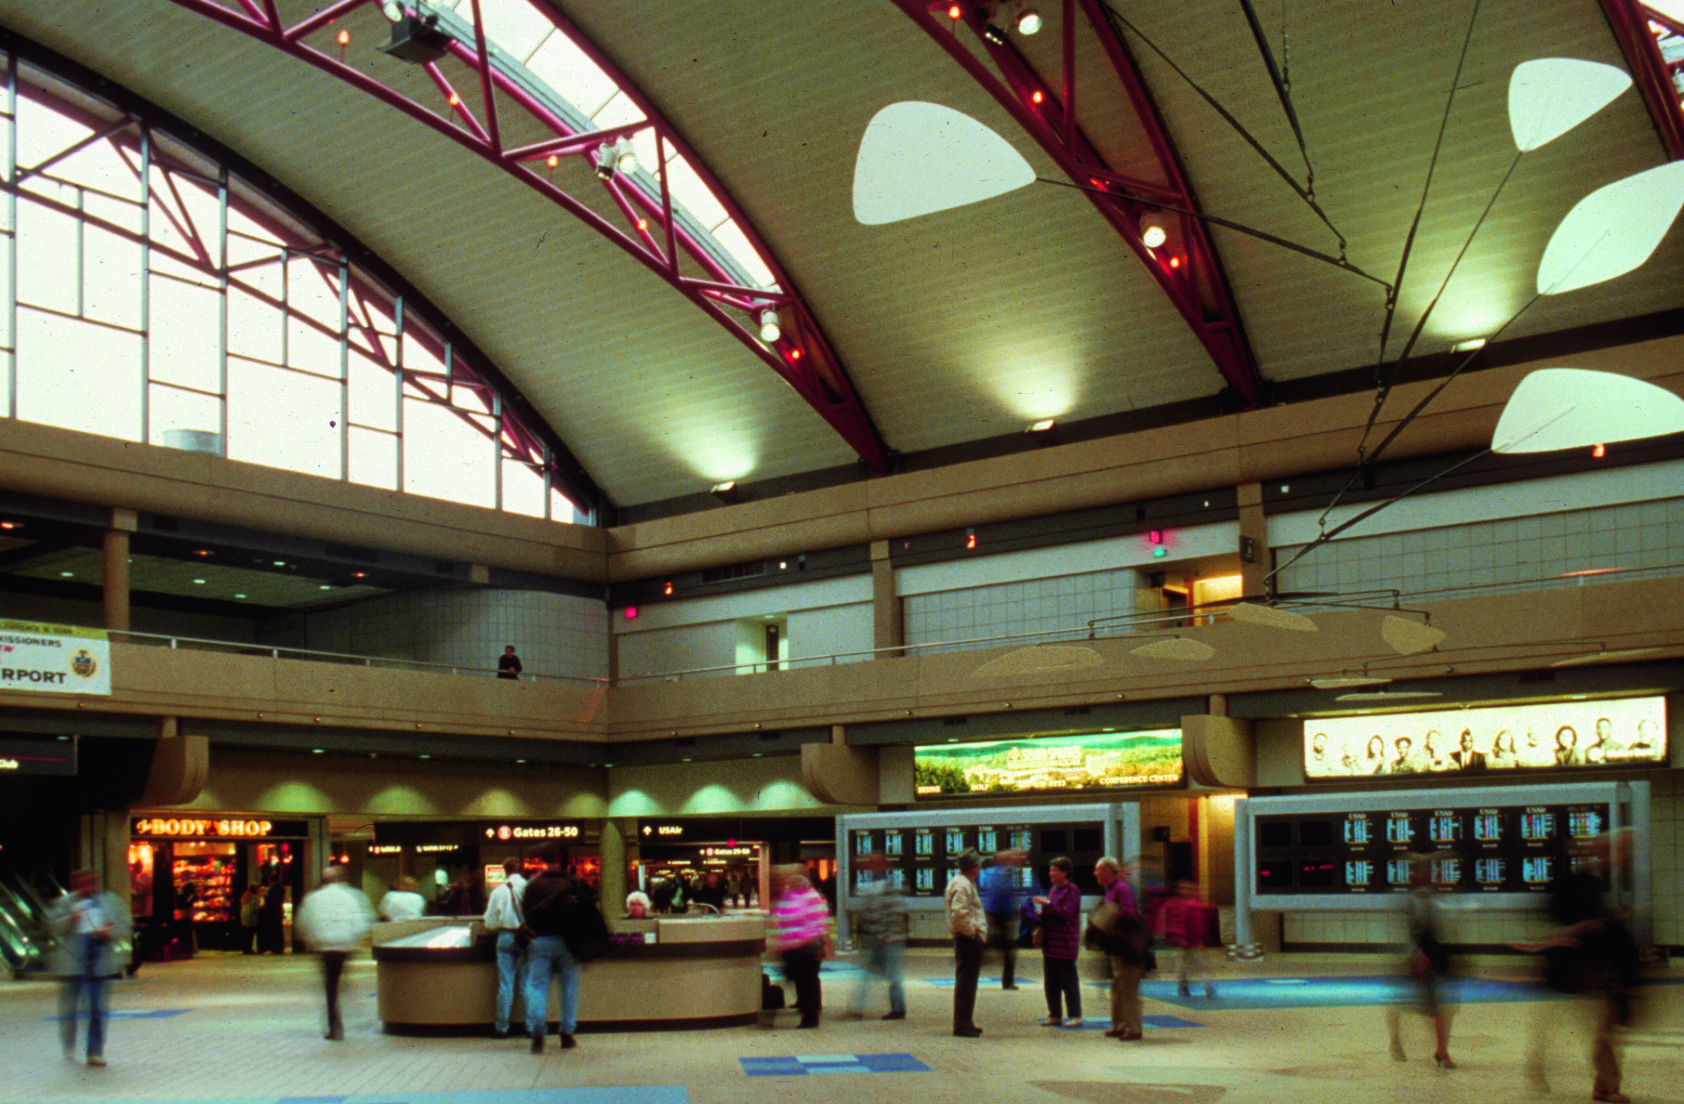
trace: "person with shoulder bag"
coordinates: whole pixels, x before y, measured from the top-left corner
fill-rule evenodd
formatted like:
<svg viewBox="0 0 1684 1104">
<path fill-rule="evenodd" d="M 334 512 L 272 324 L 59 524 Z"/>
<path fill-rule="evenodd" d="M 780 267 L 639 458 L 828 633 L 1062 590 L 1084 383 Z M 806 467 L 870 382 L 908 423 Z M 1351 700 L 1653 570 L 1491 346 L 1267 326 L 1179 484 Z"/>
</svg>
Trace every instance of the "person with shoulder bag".
<svg viewBox="0 0 1684 1104">
<path fill-rule="evenodd" d="M 1107 955 L 1111 985 L 1111 1026 L 1105 1036 L 1125 1041 L 1143 1039 L 1142 1007 L 1139 992 L 1141 983 L 1149 967 L 1152 932 L 1139 916 L 1132 889 L 1118 860 L 1108 856 L 1098 860 L 1095 871 L 1096 879 L 1106 891 L 1102 904 L 1091 914 L 1085 943 Z"/>
<path fill-rule="evenodd" d="M 522 937 L 525 922 L 520 900 L 527 884 L 522 874 L 522 862 L 517 858 L 511 857 L 504 860 L 505 881 L 491 894 L 483 920 L 486 930 L 494 936 L 498 975 L 498 988 L 494 1035 L 501 1039 L 509 1037 L 512 1002 L 515 991 L 524 985 L 527 963 L 527 946 L 531 936 Z"/>
<path fill-rule="evenodd" d="M 579 980 L 579 962 L 564 934 L 569 923 L 569 903 L 574 897 L 575 882 L 563 871 L 563 859 L 558 850 L 544 855 L 545 871 L 526 885 L 521 902 L 526 929 L 533 933 L 527 948 L 527 964 L 524 991 L 526 1026 L 533 1054 L 543 1054 L 547 1022 L 548 998 L 552 980 L 559 980 L 561 988 L 560 1017 L 561 1048 L 574 1048 Z"/>
</svg>

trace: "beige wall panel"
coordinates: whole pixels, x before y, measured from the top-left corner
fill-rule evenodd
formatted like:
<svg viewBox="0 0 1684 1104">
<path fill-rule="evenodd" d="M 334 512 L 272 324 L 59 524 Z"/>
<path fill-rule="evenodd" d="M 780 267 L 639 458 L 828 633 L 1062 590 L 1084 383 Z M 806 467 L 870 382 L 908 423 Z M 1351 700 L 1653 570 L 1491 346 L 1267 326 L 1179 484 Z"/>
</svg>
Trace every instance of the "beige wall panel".
<svg viewBox="0 0 1684 1104">
<path fill-rule="evenodd" d="M 638 579 L 700 565 L 730 564 L 771 554 L 786 554 L 859 543 L 867 505 L 867 484 L 861 483 L 733 505 L 718 509 L 626 525 L 607 531 L 608 575 L 613 580 Z"/>
<path fill-rule="evenodd" d="M 188 809 L 294 815 L 315 814 L 458 817 L 597 818 L 607 815 L 606 784 L 601 770 L 551 768 L 526 765 L 501 768 L 485 763 L 409 761 L 384 757 L 306 756 L 219 748 L 213 749 L 207 785 Z"/>
<path fill-rule="evenodd" d="M 867 807 L 834 806 L 821 803 L 802 785 L 800 759 L 794 755 L 726 762 L 684 763 L 618 768 L 608 772 L 610 816 L 633 817 L 755 813 L 816 813 L 866 811 Z"/>
<path fill-rule="evenodd" d="M 1684 605 L 1684 579 L 1673 578 L 1511 594 L 1430 604 L 1433 626 L 1449 634 L 1435 652 L 1401 656 L 1384 641 L 1380 630 L 1390 611 L 1382 609 L 1315 614 L 1316 632 L 1298 632 L 1228 621 L 1186 633 L 1214 647 L 1216 656 L 1205 662 L 1154 660 L 1131 655 L 1141 638 L 1102 639 L 1077 646 L 1060 645 L 1059 656 L 1081 647 L 1092 665 L 1060 664 L 1041 668 L 1021 657 L 1035 648 L 979 649 L 749 677 L 705 679 L 615 690 L 610 731 L 616 740 L 745 730 L 757 722 L 769 728 L 1016 710 L 1132 699 L 1203 696 L 1215 685 L 1230 693 L 1302 687 L 1313 677 L 1370 667 L 1395 678 L 1508 670 L 1587 650 L 1604 640 L 1611 647 L 1658 646 L 1677 654 L 1684 650 L 1684 627 L 1675 615 Z M 1589 643 L 1516 643 L 1574 638 Z M 1587 608 L 1586 594 L 1608 592 Z"/>
<path fill-rule="evenodd" d="M 606 537 L 601 529 L 557 523 L 268 468 L 187 451 L 122 441 L 8 419 L 0 456 L 0 485 L 10 490 L 326 540 L 360 543 L 376 532 L 382 549 L 587 580 L 603 580 Z"/>
<path fill-rule="evenodd" d="M 511 684 L 494 679 L 363 668 L 308 661 L 113 644 L 113 695 L 81 698 L 70 695 L 0 694 L 0 705 L 180 716 L 187 732 L 196 718 L 410 730 L 589 741 L 606 738 L 606 691 L 602 688 L 531 682 Z"/>
</svg>

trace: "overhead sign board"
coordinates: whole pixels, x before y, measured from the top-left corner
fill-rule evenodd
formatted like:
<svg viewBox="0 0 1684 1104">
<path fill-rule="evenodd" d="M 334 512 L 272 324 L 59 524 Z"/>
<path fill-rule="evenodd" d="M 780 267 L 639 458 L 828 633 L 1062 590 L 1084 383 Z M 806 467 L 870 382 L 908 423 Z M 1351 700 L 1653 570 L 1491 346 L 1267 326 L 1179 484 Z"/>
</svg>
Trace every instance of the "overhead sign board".
<svg viewBox="0 0 1684 1104">
<path fill-rule="evenodd" d="M 1121 733 L 1095 733 L 1020 738 L 996 741 L 920 746 L 914 749 L 914 793 L 920 799 L 960 795 L 1068 794 L 1181 783 L 1183 775 L 1181 731 L 1177 728 Z"/>
<path fill-rule="evenodd" d="M 0 619 L 0 691 L 107 695 L 111 694 L 109 638 L 105 630 Z"/>
<path fill-rule="evenodd" d="M 11 738 L 0 740 L 0 775 L 75 775 L 77 771 L 77 742 L 74 737 L 68 737 L 32 740 Z"/>
</svg>

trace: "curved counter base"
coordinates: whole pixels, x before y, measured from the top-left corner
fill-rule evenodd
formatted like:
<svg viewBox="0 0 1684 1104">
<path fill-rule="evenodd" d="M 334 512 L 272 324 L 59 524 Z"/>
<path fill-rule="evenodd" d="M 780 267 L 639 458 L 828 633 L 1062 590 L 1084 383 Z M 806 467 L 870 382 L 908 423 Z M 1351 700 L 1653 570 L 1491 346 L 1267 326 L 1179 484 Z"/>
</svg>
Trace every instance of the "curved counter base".
<svg viewBox="0 0 1684 1104">
<path fill-rule="evenodd" d="M 615 946 L 608 956 L 581 966 L 577 1031 L 582 1032 L 677 1030 L 737 1026 L 758 1022 L 765 927 L 758 917 L 717 920 L 661 921 L 648 924 L 661 942 Z M 495 1023 L 497 976 L 494 951 L 476 924 L 442 927 L 414 938 L 375 946 L 379 1013 L 386 1033 L 413 1035 L 488 1033 Z M 559 987 L 552 984 L 546 1018 L 552 1030 L 559 1020 Z M 510 1019 L 513 1033 L 523 1034 L 524 1006 L 518 991 Z"/>
</svg>

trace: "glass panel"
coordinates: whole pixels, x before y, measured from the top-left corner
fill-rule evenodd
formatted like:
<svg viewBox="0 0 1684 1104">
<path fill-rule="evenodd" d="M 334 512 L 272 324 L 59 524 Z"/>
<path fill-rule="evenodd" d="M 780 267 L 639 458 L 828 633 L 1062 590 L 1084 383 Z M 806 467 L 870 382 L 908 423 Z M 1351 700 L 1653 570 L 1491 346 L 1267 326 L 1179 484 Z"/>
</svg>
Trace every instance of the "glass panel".
<svg viewBox="0 0 1684 1104">
<path fill-rule="evenodd" d="M 291 367 L 336 379 L 343 377 L 339 334 L 325 328 L 322 322 L 292 314 L 287 320 L 287 362 Z"/>
<path fill-rule="evenodd" d="M 149 387 L 149 437 L 152 444 L 198 451 L 221 452 L 221 400 L 215 397 L 155 383 Z"/>
<path fill-rule="evenodd" d="M 20 93 L 17 100 L 17 164 L 30 169 L 93 134 L 90 128 L 59 113 L 54 107 Z"/>
<path fill-rule="evenodd" d="M 135 334 L 24 308 L 19 312 L 18 385 L 18 417 L 44 424 L 129 440 L 141 439 L 141 338 Z"/>
<path fill-rule="evenodd" d="M 54 164 L 48 171 L 52 177 L 63 179 L 108 195 L 122 197 L 138 202 L 141 194 L 140 182 L 136 173 L 125 162 L 108 139 L 93 144 Z"/>
<path fill-rule="evenodd" d="M 579 524 L 585 524 L 587 520 L 584 514 L 580 512 L 575 504 L 558 489 L 552 487 L 550 495 L 550 518 L 555 521 Z"/>
<path fill-rule="evenodd" d="M 340 414 L 340 387 L 337 382 L 229 357 L 227 457 L 278 468 L 334 478 L 342 477 L 339 422 Z"/>
<path fill-rule="evenodd" d="M 525 0 L 481 0 L 480 8 L 487 39 L 515 57 L 524 58 L 533 52 L 545 35 L 554 32 L 553 24 Z M 458 12 L 466 19 L 472 19 L 472 4 Z"/>
<path fill-rule="evenodd" d="M 671 195 L 676 203 L 710 230 L 724 222 L 729 217 L 727 212 L 684 158 L 675 156 L 667 161 L 668 187 Z"/>
<path fill-rule="evenodd" d="M 282 360 L 282 314 L 275 307 L 251 294 L 232 287 L 228 293 L 227 345 L 229 353 L 277 362 Z"/>
<path fill-rule="evenodd" d="M 143 249 L 139 241 L 90 225 L 83 228 L 83 316 L 139 330 L 143 325 L 141 293 L 144 267 Z"/>
<path fill-rule="evenodd" d="M 403 462 L 405 491 L 477 506 L 491 507 L 495 504 L 496 455 L 488 427 L 482 430 L 472 420 L 446 407 L 409 399 L 404 408 Z"/>
<path fill-rule="evenodd" d="M 770 271 L 763 263 L 735 222 L 731 220 L 715 229 L 714 237 L 748 273 L 755 287 L 770 288 L 774 282 Z"/>
<path fill-rule="evenodd" d="M 545 517 L 545 489 L 542 471 L 515 460 L 505 459 L 502 463 L 502 507 L 505 511 L 540 518 Z"/>
<path fill-rule="evenodd" d="M 78 222 L 74 216 L 46 209 L 20 195 L 17 268 L 18 278 L 18 301 L 74 315 L 79 305 L 76 267 Z M 67 194 L 63 198 L 74 204 L 74 192 L 64 189 Z"/>
<path fill-rule="evenodd" d="M 7 235 L 0 238 L 0 348 L 10 349 L 13 345 L 12 320 L 12 290 L 11 237 Z M 8 210 L 10 205 L 4 196 L 0 196 L 0 210 Z"/>
<path fill-rule="evenodd" d="M 161 276 L 153 276 L 149 278 L 150 312 L 150 343 L 149 372 L 152 379 L 215 393 L 221 392 L 220 354 L 222 297 L 219 292 Z"/>
<path fill-rule="evenodd" d="M 219 199 L 214 189 L 196 180 L 166 173 L 154 166 L 151 175 L 150 235 L 154 244 L 183 256 L 197 258 L 196 249 L 205 253 L 211 266 L 219 266 L 223 255 L 219 232 Z"/>
<path fill-rule="evenodd" d="M 594 116 L 618 90 L 617 85 L 565 35 L 559 33 L 548 37 L 527 62 L 528 69 L 586 117 Z"/>
<path fill-rule="evenodd" d="M 397 403 L 393 374 L 385 364 L 371 359 L 364 350 L 358 348 L 358 342 L 354 336 L 349 360 L 348 395 L 350 420 L 354 425 L 367 426 L 391 432 L 397 431 Z"/>
<path fill-rule="evenodd" d="M 14 416 L 11 407 L 11 392 L 10 382 L 13 365 L 13 355 L 8 351 L 0 353 L 0 416 L 7 417 Z"/>
<path fill-rule="evenodd" d="M 398 490 L 397 468 L 399 440 L 395 434 L 352 426 L 349 432 L 349 468 L 348 477 L 351 482 L 391 490 Z"/>
</svg>

